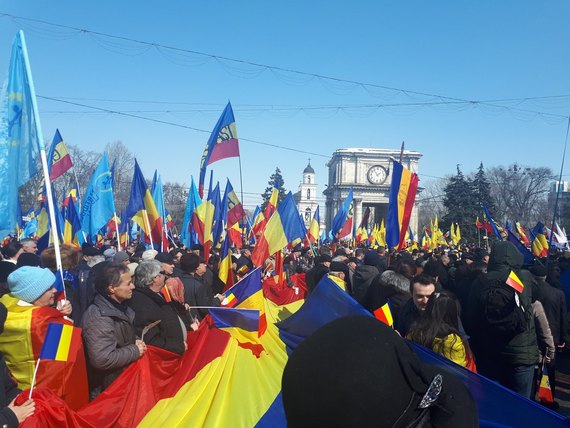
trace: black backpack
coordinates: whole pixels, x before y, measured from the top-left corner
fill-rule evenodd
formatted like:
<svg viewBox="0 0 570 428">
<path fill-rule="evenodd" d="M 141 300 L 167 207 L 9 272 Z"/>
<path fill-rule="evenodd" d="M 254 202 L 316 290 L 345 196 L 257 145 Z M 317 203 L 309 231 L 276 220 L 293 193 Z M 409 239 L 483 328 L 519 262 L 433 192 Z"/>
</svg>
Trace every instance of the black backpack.
<svg viewBox="0 0 570 428">
<path fill-rule="evenodd" d="M 494 281 L 486 286 L 482 291 L 481 297 L 482 307 L 481 317 L 484 329 L 491 337 L 488 339 L 494 339 L 500 342 L 507 342 L 520 333 L 526 331 L 529 319 L 532 315 L 531 308 L 525 308 L 517 292 L 505 283 L 498 281 Z"/>
</svg>

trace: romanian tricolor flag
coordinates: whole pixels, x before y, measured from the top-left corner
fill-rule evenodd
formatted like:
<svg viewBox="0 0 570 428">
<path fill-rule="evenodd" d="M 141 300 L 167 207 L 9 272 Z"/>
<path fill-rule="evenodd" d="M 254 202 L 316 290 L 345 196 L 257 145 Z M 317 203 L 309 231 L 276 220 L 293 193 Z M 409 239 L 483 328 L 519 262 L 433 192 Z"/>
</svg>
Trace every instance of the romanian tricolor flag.
<svg viewBox="0 0 570 428">
<path fill-rule="evenodd" d="M 533 237 L 532 245 L 532 249 L 533 253 L 536 257 L 547 257 L 548 255 L 549 247 L 548 242 L 546 238 L 546 234 L 544 225 L 539 222 L 531 232 L 531 236 Z"/>
<path fill-rule="evenodd" d="M 227 223 L 228 227 L 232 227 L 233 225 L 238 223 L 242 218 L 247 217 L 244 209 L 242 203 L 235 192 L 228 178 L 224 195 L 227 195 L 228 206 L 227 219 Z"/>
<path fill-rule="evenodd" d="M 337 212 L 332 222 L 331 229 L 331 234 L 334 239 L 340 240 L 352 234 L 353 230 L 353 216 L 354 212 L 353 193 L 352 186 L 343 204 Z"/>
<path fill-rule="evenodd" d="M 530 244 L 530 240 L 529 240 L 523 227 L 520 223 L 519 221 L 515 222 L 517 232 L 518 232 L 520 239 L 525 245 L 529 245 Z"/>
<path fill-rule="evenodd" d="M 392 175 L 388 207 L 386 230 L 387 230 L 386 239 L 388 246 L 400 249 L 405 248 L 405 234 L 409 224 L 412 211 L 414 204 L 419 181 L 417 174 L 413 173 L 397 161 L 393 160 Z"/>
<path fill-rule="evenodd" d="M 479 229 L 483 229 L 484 227 L 483 223 L 480 221 L 479 217 L 477 217 L 475 223 L 476 228 Z"/>
<path fill-rule="evenodd" d="M 258 344 L 260 321 L 260 311 L 255 309 L 247 309 L 227 308 L 221 307 L 219 308 L 209 308 L 209 313 L 216 328 L 226 331 L 242 345 L 248 345 L 247 347 L 258 354 L 264 349 L 260 346 L 254 347 L 250 346 Z"/>
<path fill-rule="evenodd" d="M 264 216 L 266 220 L 269 220 L 273 214 L 278 204 L 279 197 L 279 193 L 277 185 L 277 183 L 275 183 L 271 194 L 264 211 Z"/>
<path fill-rule="evenodd" d="M 73 166 L 68 150 L 60 134 L 59 130 L 56 130 L 48 155 L 48 165 L 50 174 L 50 180 L 54 180 L 62 175 Z"/>
<path fill-rule="evenodd" d="M 259 206 L 256 206 L 252 219 L 251 226 L 250 234 L 249 238 L 260 235 L 265 227 L 267 221 L 264 216 L 264 215 Z"/>
<path fill-rule="evenodd" d="M 200 244 L 204 245 L 204 254 L 207 260 L 213 239 L 214 218 L 216 214 L 216 193 L 219 197 L 219 188 L 217 184 L 215 189 L 209 189 L 207 200 L 205 198 L 200 205 L 198 205 L 194 211 L 192 218 L 192 225 L 200 243 Z"/>
<path fill-rule="evenodd" d="M 0 336 L 0 352 L 4 355 L 7 365 L 18 384 L 19 388 L 26 389 L 30 388 L 35 366 L 43 348 L 49 326 L 54 323 L 65 326 L 65 337 L 69 338 L 70 332 L 69 328 L 73 329 L 72 323 L 64 318 L 59 311 L 51 307 L 23 306 L 19 300 L 10 294 L 5 294 L 0 301 L 8 309 L 8 313 L 3 332 Z M 81 340 L 77 341 L 77 328 L 71 335 L 71 340 L 66 362 L 56 360 L 52 361 L 46 360 L 39 365 L 37 373 L 35 386 L 39 388 L 46 388 L 65 400 L 72 409 L 79 409 L 88 403 L 88 395 L 87 378 L 84 352 Z"/>
<path fill-rule="evenodd" d="M 319 206 L 317 206 L 310 225 L 309 226 L 307 235 L 309 240 L 311 243 L 315 243 L 319 238 L 320 234 L 320 221 Z"/>
<path fill-rule="evenodd" d="M 510 271 L 509 275 L 506 281 L 505 280 L 506 284 L 513 288 L 516 292 L 522 293 L 524 289 L 524 284 L 519 278 L 514 271 Z"/>
<path fill-rule="evenodd" d="M 63 243 L 78 246 L 82 244 L 84 240 L 81 234 L 81 224 L 80 220 L 79 215 L 75 206 L 73 199 L 69 199 L 67 206 L 63 210 L 64 227 L 63 234 Z"/>
<path fill-rule="evenodd" d="M 537 397 L 540 402 L 544 404 L 552 404 L 554 401 L 554 399 L 552 391 L 549 380 L 548 373 L 546 366 L 543 363 L 541 380 L 539 385 Z"/>
<path fill-rule="evenodd" d="M 300 218 L 291 191 L 289 193 L 269 220 L 262 234 L 259 238 L 251 257 L 254 266 L 261 266 L 266 259 L 280 250 L 284 248 L 291 242 L 298 238 L 303 238 L 306 232 L 305 227 Z"/>
<path fill-rule="evenodd" d="M 374 311 L 373 313 L 376 318 L 384 323 L 390 327 L 393 327 L 393 323 L 394 323 L 392 315 L 390 306 L 389 301 L 388 302 L 379 308 Z"/>
<path fill-rule="evenodd" d="M 146 236 L 151 236 L 154 244 L 160 245 L 162 238 L 162 220 L 159 214 L 151 194 L 138 163 L 135 158 L 135 165 L 133 178 L 129 202 L 126 211 L 127 218 L 132 218 L 143 230 Z"/>
<path fill-rule="evenodd" d="M 62 206 L 65 207 L 68 205 L 69 201 L 69 200 L 73 200 L 74 203 L 77 203 L 77 197 L 78 191 L 76 186 L 74 186 L 68 193 L 66 197 L 65 197 L 63 201 Z"/>
<path fill-rule="evenodd" d="M 45 338 L 40 353 L 39 358 L 43 360 L 54 360 L 58 361 L 71 362 L 75 361 L 77 354 L 81 348 L 81 329 L 73 327 L 72 325 L 66 325 L 58 323 L 49 323 Z"/>
<path fill-rule="evenodd" d="M 234 279 L 232 267 L 232 255 L 230 249 L 230 234 L 228 233 L 223 243 L 220 255 L 220 263 L 219 267 L 218 276 L 221 281 L 224 285 L 224 291 L 232 287 L 234 283 Z"/>
<path fill-rule="evenodd" d="M 369 219 L 371 212 L 370 207 L 367 207 L 363 216 L 360 224 L 356 231 L 356 235 L 355 238 L 357 243 L 364 242 L 368 240 L 368 225 Z"/>
<path fill-rule="evenodd" d="M 202 155 L 200 167 L 199 190 L 200 199 L 204 196 L 204 187 L 206 171 L 207 166 L 219 160 L 232 157 L 239 157 L 240 153 L 235 120 L 232 108 L 229 101 L 213 130 L 210 136 Z"/>
<path fill-rule="evenodd" d="M 265 332 L 266 326 L 266 322 L 264 304 L 264 298 L 263 294 L 260 268 L 256 268 L 250 273 L 239 281 L 232 287 L 223 293 L 225 298 L 221 306 L 230 307 L 235 307 L 243 309 L 256 309 L 260 311 L 260 321 L 259 334 L 261 335 Z"/>
</svg>

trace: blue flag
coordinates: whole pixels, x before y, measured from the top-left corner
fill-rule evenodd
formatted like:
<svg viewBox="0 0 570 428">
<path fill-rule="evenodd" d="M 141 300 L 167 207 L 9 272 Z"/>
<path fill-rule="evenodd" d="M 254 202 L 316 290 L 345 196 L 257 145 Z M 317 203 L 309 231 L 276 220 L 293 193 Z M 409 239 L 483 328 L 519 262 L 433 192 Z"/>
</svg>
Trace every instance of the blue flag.
<svg viewBox="0 0 570 428">
<path fill-rule="evenodd" d="M 331 231 L 333 239 L 340 239 L 347 236 L 352 233 L 353 209 L 353 191 L 352 186 L 343 204 L 337 212 L 332 222 Z M 349 225 L 348 222 L 352 222 Z"/>
<path fill-rule="evenodd" d="M 189 225 L 192 218 L 192 215 L 197 206 L 202 202 L 194 182 L 193 178 L 191 178 L 191 184 L 188 193 L 188 197 L 183 220 L 182 225 L 182 229 L 180 237 L 181 241 L 187 248 L 191 248 L 193 245 L 198 243 L 198 239 L 196 235 L 193 230 L 189 231 Z"/>
<path fill-rule="evenodd" d="M 92 176 L 84 196 L 83 201 L 80 218 L 83 230 L 91 241 L 95 238 L 99 230 L 106 225 L 113 215 L 115 211 L 111 173 L 109 169 L 106 153 L 104 153 Z"/>
<path fill-rule="evenodd" d="M 7 83 L 0 97 L 0 192 L 1 196 L 0 201 L 0 240 L 8 235 L 16 227 L 18 188 L 24 184 L 37 173 L 36 160 L 43 145 L 41 138 L 38 134 L 39 119 L 35 114 L 35 94 L 33 90 L 32 78 L 26 66 L 27 56 L 23 31 L 17 33 L 13 43 Z"/>
</svg>

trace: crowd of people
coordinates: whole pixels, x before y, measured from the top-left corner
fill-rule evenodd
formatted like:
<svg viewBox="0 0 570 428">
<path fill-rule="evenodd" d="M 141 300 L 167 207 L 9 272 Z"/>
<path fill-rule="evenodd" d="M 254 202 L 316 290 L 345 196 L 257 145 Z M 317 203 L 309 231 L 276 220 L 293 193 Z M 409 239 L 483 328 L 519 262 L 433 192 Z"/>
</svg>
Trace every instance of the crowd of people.
<svg viewBox="0 0 570 428">
<path fill-rule="evenodd" d="M 548 368 L 551 388 L 555 391 L 557 354 L 565 348 L 567 341 L 566 299 L 560 283 L 570 278 L 570 259 L 563 254 L 523 267 L 523 257 L 510 242 L 495 241 L 490 251 L 470 245 L 441 247 L 431 252 L 420 250 L 389 252 L 383 247 L 373 248 L 334 244 L 296 246 L 286 250 L 283 258 L 284 286 L 299 286 L 294 277 L 302 277 L 309 296 L 326 275 L 372 314 L 388 304 L 395 331 L 402 337 L 431 349 L 459 365 L 485 376 L 530 399 L 535 397 L 538 373 L 543 364 Z M 220 255 L 215 248 L 206 258 L 201 245 L 189 248 L 174 244 L 168 252 L 159 252 L 142 244 L 132 244 L 120 251 L 112 240 L 79 248 L 63 245 L 60 249 L 66 298 L 55 288 L 57 269 L 54 247 L 48 247 L 38 255 L 36 242 L 31 239 L 10 242 L 1 249 L 0 276 L 0 330 L 6 319 L 14 319 L 23 307 L 42 307 L 50 310 L 46 317 L 31 321 L 45 323 L 53 320 L 81 327 L 87 365 L 90 399 L 97 397 L 133 362 L 140 359 L 150 345 L 181 355 L 188 349 L 187 336 L 208 313 L 207 308 L 222 305 L 224 284 L 219 278 Z M 13 353 L 3 340 L 6 330 L 0 337 L 0 349 L 8 365 L 0 358 L 0 379 L 5 383 L 0 395 L 0 423 L 15 427 L 35 410 L 32 399 L 16 407 L 12 400 L 20 391 L 11 379 L 8 367 L 21 387 L 29 387 L 29 375 L 35 362 L 17 359 L 23 354 Z M 254 268 L 251 258 L 252 246 L 233 250 L 231 275 L 235 281 Z M 519 293 L 505 283 L 512 271 L 524 285 Z M 264 276 L 275 275 L 276 258 L 269 258 L 262 267 Z M 7 322 L 5 328 L 18 329 L 18 323 Z M 12 331 L 5 337 L 14 337 L 18 332 Z"/>
</svg>

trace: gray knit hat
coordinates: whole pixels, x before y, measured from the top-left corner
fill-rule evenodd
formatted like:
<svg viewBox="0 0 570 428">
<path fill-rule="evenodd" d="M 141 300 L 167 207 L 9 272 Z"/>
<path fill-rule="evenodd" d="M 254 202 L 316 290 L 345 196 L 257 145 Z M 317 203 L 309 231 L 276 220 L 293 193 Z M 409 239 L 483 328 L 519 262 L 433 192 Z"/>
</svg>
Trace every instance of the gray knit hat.
<svg viewBox="0 0 570 428">
<path fill-rule="evenodd" d="M 30 266 L 24 266 L 17 269 L 10 274 L 7 279 L 8 285 L 12 295 L 26 302 L 31 303 L 36 300 L 54 285 L 56 278 L 54 274 L 49 270 L 50 269 Z"/>
</svg>

